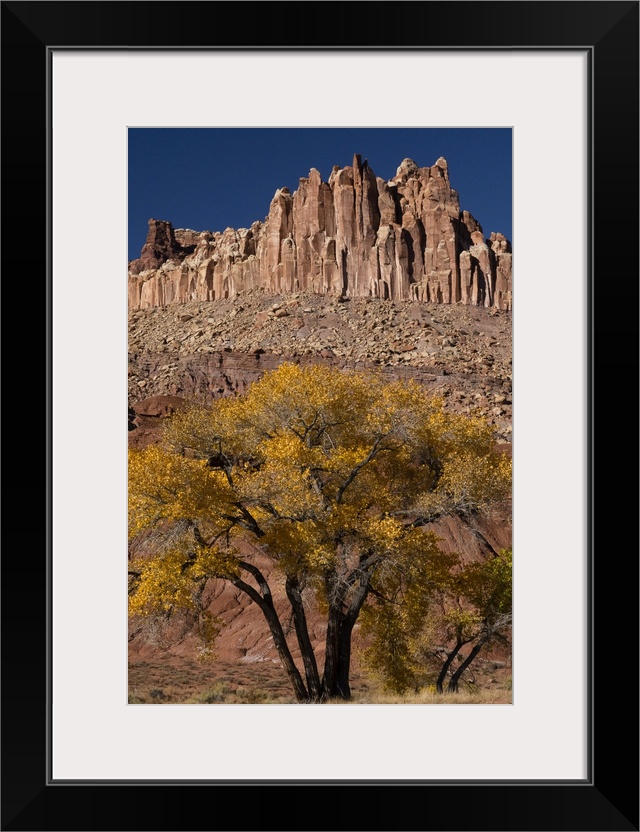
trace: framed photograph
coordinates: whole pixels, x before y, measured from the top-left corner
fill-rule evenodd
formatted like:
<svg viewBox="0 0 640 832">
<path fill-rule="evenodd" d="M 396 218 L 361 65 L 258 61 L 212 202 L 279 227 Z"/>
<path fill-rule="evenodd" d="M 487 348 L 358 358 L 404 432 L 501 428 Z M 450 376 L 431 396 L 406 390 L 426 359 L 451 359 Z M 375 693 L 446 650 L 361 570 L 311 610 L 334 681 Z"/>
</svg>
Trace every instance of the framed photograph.
<svg viewBox="0 0 640 832">
<path fill-rule="evenodd" d="M 5 608 L 3 829 L 283 829 L 638 830 L 637 667 L 637 539 L 629 553 L 627 493 L 612 445 L 638 433 L 627 421 L 631 369 L 629 333 L 637 331 L 638 163 L 638 2 L 373 3 L 369 4 L 3 2 L 5 275 L 37 272 L 46 278 L 29 284 L 29 298 L 42 299 L 43 318 L 29 333 L 43 332 L 46 431 L 43 545 L 31 546 L 32 517 L 24 518 L 26 554 L 3 558 Z M 334 129 L 510 129 L 513 149 L 513 540 L 514 560 L 513 699 L 497 705 L 267 705 L 255 701 L 196 707 L 139 707 L 127 697 L 126 539 L 127 471 L 123 413 L 127 390 L 127 218 L 131 209 L 128 134 L 133 128 Z M 157 184 L 168 188 L 168 153 L 156 146 Z M 24 364 L 17 362 L 8 382 L 25 389 Z"/>
</svg>

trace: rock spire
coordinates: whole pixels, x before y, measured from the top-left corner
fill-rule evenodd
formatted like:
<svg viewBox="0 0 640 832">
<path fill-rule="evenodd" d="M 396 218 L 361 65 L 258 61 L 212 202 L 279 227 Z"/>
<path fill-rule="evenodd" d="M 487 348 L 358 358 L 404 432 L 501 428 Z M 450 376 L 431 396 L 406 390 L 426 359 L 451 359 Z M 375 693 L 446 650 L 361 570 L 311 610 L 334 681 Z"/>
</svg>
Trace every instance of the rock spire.
<svg viewBox="0 0 640 832">
<path fill-rule="evenodd" d="M 286 187 L 276 191 L 264 221 L 254 222 L 251 227 L 212 233 L 173 228 L 170 222 L 150 219 L 148 235 L 140 257 L 129 264 L 129 309 L 150 308 L 177 302 L 217 300 L 259 287 L 271 292 L 309 291 L 322 295 L 426 301 L 431 303 L 476 305 L 507 310 L 512 308 L 512 258 L 510 242 L 500 233 L 492 232 L 487 240 L 479 223 L 469 212 L 460 209 L 458 192 L 451 187 L 447 162 L 442 156 L 430 167 L 420 168 L 412 159 L 403 159 L 393 179 L 382 180 L 357 153 L 351 166 L 333 168 L 327 183 L 313 167 L 293 194 Z"/>
</svg>

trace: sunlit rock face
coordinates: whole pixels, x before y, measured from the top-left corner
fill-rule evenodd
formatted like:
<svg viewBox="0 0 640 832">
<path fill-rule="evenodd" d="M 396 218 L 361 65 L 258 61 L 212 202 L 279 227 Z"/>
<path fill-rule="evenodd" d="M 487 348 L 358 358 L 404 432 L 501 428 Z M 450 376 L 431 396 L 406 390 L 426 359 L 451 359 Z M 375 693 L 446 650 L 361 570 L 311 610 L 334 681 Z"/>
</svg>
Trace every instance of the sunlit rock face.
<svg viewBox="0 0 640 832">
<path fill-rule="evenodd" d="M 314 167 L 292 194 L 287 187 L 276 191 L 264 221 L 257 221 L 249 228 L 215 232 L 174 229 L 169 221 L 149 219 L 149 232 L 140 257 L 129 264 L 129 309 L 143 309 L 190 301 L 220 300 L 259 287 L 271 292 L 309 291 L 320 295 L 425 301 L 430 303 L 475 305 L 506 310 L 512 309 L 512 256 L 510 243 L 502 234 L 494 232 L 486 240 L 481 226 L 469 212 L 460 210 L 458 192 L 451 187 L 447 162 L 442 156 L 430 167 L 419 168 L 413 160 L 404 158 L 392 180 L 382 180 L 357 153 L 351 166 L 334 167 L 326 183 Z"/>
</svg>

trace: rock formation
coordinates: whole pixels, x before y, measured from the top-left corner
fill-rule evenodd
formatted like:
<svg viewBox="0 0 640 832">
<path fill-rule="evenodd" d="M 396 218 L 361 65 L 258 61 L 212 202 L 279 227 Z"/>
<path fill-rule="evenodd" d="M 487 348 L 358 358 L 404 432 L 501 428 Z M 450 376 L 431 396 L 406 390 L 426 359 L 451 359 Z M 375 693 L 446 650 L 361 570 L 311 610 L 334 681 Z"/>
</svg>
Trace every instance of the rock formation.
<svg viewBox="0 0 640 832">
<path fill-rule="evenodd" d="M 466 211 L 460 210 L 458 193 L 450 185 L 447 162 L 441 156 L 432 167 L 419 168 L 411 159 L 404 159 L 389 182 L 375 176 L 366 160 L 355 154 L 352 166 L 334 168 L 326 183 L 314 167 L 292 195 L 287 187 L 276 191 L 264 222 L 257 221 L 248 229 L 233 229 L 212 233 L 173 228 L 170 222 L 150 219 L 147 240 L 138 259 L 129 264 L 129 309 L 145 309 L 176 303 L 225 299 L 257 287 L 274 293 L 307 291 L 322 295 L 423 301 L 432 303 L 473 305 L 508 310 L 512 309 L 511 246 L 502 234 L 493 232 L 487 241 L 478 222 Z"/>
<path fill-rule="evenodd" d="M 182 261 L 187 256 L 193 253 L 198 242 L 200 235 L 195 232 L 180 230 L 174 231 L 170 222 L 150 219 L 148 235 L 140 257 L 129 264 L 129 271 L 131 275 L 156 270 L 166 262 Z"/>
</svg>

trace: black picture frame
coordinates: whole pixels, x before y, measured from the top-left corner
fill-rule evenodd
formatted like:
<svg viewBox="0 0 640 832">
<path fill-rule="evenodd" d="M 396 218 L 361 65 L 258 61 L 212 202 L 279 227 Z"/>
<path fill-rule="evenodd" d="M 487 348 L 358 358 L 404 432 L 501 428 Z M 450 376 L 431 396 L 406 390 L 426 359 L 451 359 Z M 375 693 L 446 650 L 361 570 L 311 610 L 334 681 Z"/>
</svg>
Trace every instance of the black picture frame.
<svg viewBox="0 0 640 832">
<path fill-rule="evenodd" d="M 5 525 L 8 542 L 3 556 L 2 830 L 176 830 L 180 829 L 295 830 L 347 829 L 354 830 L 638 830 L 638 555 L 636 494 L 621 472 L 637 437 L 637 338 L 638 284 L 638 2 L 577 2 L 373 2 L 369 3 L 289 2 L 2 2 L 3 266 L 12 308 L 38 308 L 42 315 L 29 331 L 29 345 L 40 344 L 46 428 L 33 431 L 11 406 L 10 431 L 26 437 L 7 499 L 15 496 L 19 525 L 12 511 Z M 403 782 L 361 781 L 196 783 L 155 781 L 57 783 L 49 778 L 51 509 L 51 239 L 49 147 L 50 121 L 49 59 L 53 48 L 277 48 L 586 50 L 590 61 L 591 106 L 589 135 L 591 260 L 589 264 L 589 525 L 590 693 L 589 772 L 585 782 L 545 781 Z M 13 347 L 5 364 L 5 381 L 11 397 L 32 387 L 24 362 L 12 361 Z M 23 475 L 26 466 L 35 467 L 41 487 L 38 493 Z M 35 514 L 48 517 L 40 537 L 33 530 Z M 34 455 L 33 435 L 47 437 Z"/>
</svg>

